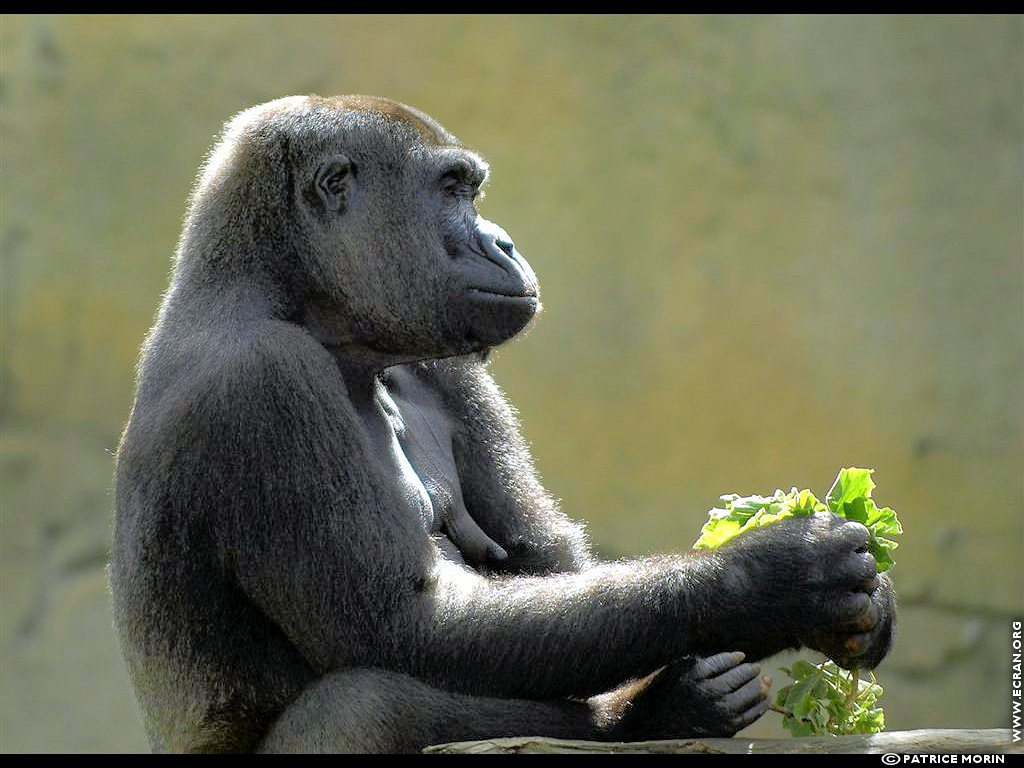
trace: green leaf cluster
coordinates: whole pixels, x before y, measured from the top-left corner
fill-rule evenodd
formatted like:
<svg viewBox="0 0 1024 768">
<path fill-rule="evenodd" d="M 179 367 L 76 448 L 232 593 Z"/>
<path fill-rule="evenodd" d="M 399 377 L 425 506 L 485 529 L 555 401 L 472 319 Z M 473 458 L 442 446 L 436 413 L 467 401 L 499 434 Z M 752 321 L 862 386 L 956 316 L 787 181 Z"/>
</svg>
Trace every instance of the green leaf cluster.
<svg viewBox="0 0 1024 768">
<path fill-rule="evenodd" d="M 894 563 L 891 552 L 898 546 L 893 537 L 902 533 L 902 527 L 893 508 L 878 508 L 871 496 L 876 484 L 870 478 L 874 470 L 852 467 L 841 470 L 823 502 L 808 490 L 791 489 L 788 493 L 778 490 L 771 496 L 729 494 L 721 497 L 725 507 L 710 510 L 708 520 L 694 545 L 694 549 L 715 549 L 748 531 L 793 517 L 830 513 L 864 524 L 869 532 L 868 550 L 875 557 L 878 572 L 887 571 Z M 784 710 L 784 726 L 795 736 L 834 734 L 876 733 L 884 729 L 884 713 L 876 704 L 882 690 L 872 678 L 871 682 L 860 681 L 856 673 L 844 670 L 830 660 L 817 665 L 800 659 L 786 673 L 795 679 L 792 683 L 780 689 L 776 697 L 776 707 Z"/>
<path fill-rule="evenodd" d="M 879 509 L 871 497 L 875 484 L 870 477 L 874 469 L 844 468 L 840 472 L 826 497 L 828 510 L 842 517 L 864 524 L 870 532 L 868 550 L 875 557 L 878 573 L 890 569 L 894 563 L 891 553 L 898 545 L 891 537 L 902 533 L 902 527 L 893 509 L 888 507 Z"/>
<path fill-rule="evenodd" d="M 892 537 L 903 532 L 894 510 L 888 507 L 879 509 L 871 497 L 875 485 L 870 476 L 874 470 L 853 467 L 841 469 L 823 503 L 808 489 L 799 490 L 794 487 L 788 493 L 778 490 L 771 496 L 729 494 L 721 497 L 725 507 L 710 509 L 708 522 L 702 527 L 701 535 L 694 545 L 694 549 L 716 549 L 737 536 L 755 528 L 775 523 L 787 518 L 828 512 L 865 524 L 870 534 L 868 549 L 875 558 L 879 572 L 888 570 L 894 562 L 890 552 L 898 546 Z"/>
<path fill-rule="evenodd" d="M 786 710 L 782 724 L 795 736 L 866 734 L 884 731 L 884 712 L 875 703 L 884 690 L 874 681 L 861 680 L 829 660 L 817 665 L 804 660 L 797 660 L 790 669 L 783 670 L 793 678 L 792 683 L 780 689 L 776 695 L 775 706 Z M 858 688 L 854 693 L 854 680 Z"/>
<path fill-rule="evenodd" d="M 709 511 L 709 521 L 701 528 L 701 535 L 694 545 L 694 549 L 716 549 L 736 537 L 755 528 L 772 524 L 787 518 L 810 515 L 819 512 L 827 511 L 827 507 L 808 490 L 798 491 L 794 486 L 788 494 L 779 489 L 771 496 L 752 495 L 744 497 L 737 494 L 730 494 L 719 497 L 725 504 L 724 508 L 714 508 Z"/>
</svg>

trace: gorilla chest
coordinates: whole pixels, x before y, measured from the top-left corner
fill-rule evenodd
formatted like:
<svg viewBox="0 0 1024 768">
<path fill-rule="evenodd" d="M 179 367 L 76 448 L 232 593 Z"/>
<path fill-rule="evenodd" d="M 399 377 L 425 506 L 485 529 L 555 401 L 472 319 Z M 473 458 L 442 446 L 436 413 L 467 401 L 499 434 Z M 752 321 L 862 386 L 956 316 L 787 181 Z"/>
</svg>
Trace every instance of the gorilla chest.
<svg viewBox="0 0 1024 768">
<path fill-rule="evenodd" d="M 440 425 L 424 418 L 420 411 L 400 412 L 396 405 L 394 410 L 387 414 L 388 428 L 389 455 L 393 462 L 397 487 L 408 509 L 418 516 L 425 530 L 432 535 L 441 532 L 456 503 L 461 503 L 461 489 L 457 470 L 450 448 L 450 435 L 439 429 Z M 407 417 L 411 417 L 411 427 Z"/>
<path fill-rule="evenodd" d="M 453 423 L 437 398 L 419 382 L 400 380 L 405 386 L 399 386 L 392 377 L 390 387 L 380 387 L 378 400 L 387 424 L 386 440 L 399 492 L 411 514 L 418 515 L 422 525 L 444 556 L 461 563 L 476 566 L 484 564 L 492 552 L 504 552 L 482 530 L 473 519 L 464 501 L 461 481 L 453 450 Z"/>
</svg>

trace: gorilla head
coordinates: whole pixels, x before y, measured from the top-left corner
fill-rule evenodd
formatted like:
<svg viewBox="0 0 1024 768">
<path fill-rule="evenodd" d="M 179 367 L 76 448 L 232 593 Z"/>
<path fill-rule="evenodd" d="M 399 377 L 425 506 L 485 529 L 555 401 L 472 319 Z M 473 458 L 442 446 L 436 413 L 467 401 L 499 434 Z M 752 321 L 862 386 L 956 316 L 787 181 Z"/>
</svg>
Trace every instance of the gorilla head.
<svg viewBox="0 0 1024 768">
<path fill-rule="evenodd" d="M 179 255 L 179 269 L 188 271 L 188 258 L 204 258 L 203 275 L 220 259 L 244 281 L 262 278 L 261 295 L 272 285 L 274 298 L 329 346 L 359 347 L 386 364 L 469 353 L 503 343 L 523 329 L 540 307 L 536 275 L 501 228 L 479 216 L 474 205 L 489 171 L 485 162 L 430 117 L 414 109 L 386 99 L 361 96 L 330 97 L 287 97 L 243 112 L 231 121 L 200 176 Z M 238 249 L 239 238 L 251 240 L 249 247 Z"/>
</svg>

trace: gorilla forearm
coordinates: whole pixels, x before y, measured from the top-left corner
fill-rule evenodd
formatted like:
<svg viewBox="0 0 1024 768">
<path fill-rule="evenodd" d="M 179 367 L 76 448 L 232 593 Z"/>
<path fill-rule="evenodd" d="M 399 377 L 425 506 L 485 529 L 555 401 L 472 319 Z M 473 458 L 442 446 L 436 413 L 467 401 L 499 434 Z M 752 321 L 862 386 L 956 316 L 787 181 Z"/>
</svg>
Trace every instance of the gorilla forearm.
<svg viewBox="0 0 1024 768">
<path fill-rule="evenodd" d="M 744 547 L 728 546 L 714 552 L 700 552 L 600 565 L 572 574 L 487 580 L 449 564 L 440 563 L 424 593 L 429 617 L 419 625 L 429 633 L 401 647 L 421 647 L 424 655 L 399 654 L 388 661 L 409 672 L 467 692 L 494 695 L 542 697 L 593 695 L 645 674 L 683 655 L 708 655 L 726 648 L 743 652 L 751 662 L 803 643 L 832 656 L 847 666 L 873 667 L 886 655 L 891 644 L 895 617 L 894 593 L 888 578 L 862 580 L 875 561 L 861 550 L 867 531 L 828 519 L 780 525 L 767 533 L 782 558 L 763 562 Z M 821 535 L 821 550 L 852 548 L 849 558 L 834 570 L 786 556 L 786 548 L 800 548 L 811 534 Z M 486 675 L 467 675 L 466 659 L 472 659 L 471 668 Z"/>
<path fill-rule="evenodd" d="M 397 547 L 398 567 L 368 572 L 351 566 L 359 555 L 381 544 L 356 537 L 325 538 L 325 531 L 292 523 L 264 547 L 235 551 L 236 579 L 267 616 L 283 630 L 315 668 L 325 672 L 355 666 L 375 667 L 408 674 L 440 687 L 469 694 L 531 698 L 585 697 L 606 691 L 706 645 L 742 649 L 732 638 L 745 610 L 741 598 L 722 599 L 728 585 L 722 576 L 724 562 L 714 553 L 598 565 L 576 573 L 486 579 L 410 543 Z M 713 627 L 714 638 L 706 638 L 700 627 Z M 358 621 L 359 616 L 377 616 L 374 622 Z"/>
<path fill-rule="evenodd" d="M 724 599 L 728 585 L 722 577 L 724 562 L 715 555 L 701 553 L 692 557 L 668 557 L 598 565 L 577 574 L 487 580 L 459 568 L 441 565 L 436 580 L 428 586 L 424 607 L 433 617 L 420 623 L 430 634 L 415 641 L 399 643 L 397 652 L 384 662 L 390 667 L 469 693 L 537 698 L 595 695 L 650 672 L 672 660 L 708 645 L 738 649 L 739 624 L 747 612 L 739 599 Z M 706 637 L 700 628 L 714 626 L 714 638 Z M 421 648 L 423 652 L 409 655 L 408 648 Z"/>
<path fill-rule="evenodd" d="M 261 547 L 251 547 L 258 533 L 248 528 L 249 547 L 232 547 L 237 581 L 273 622 L 280 627 L 315 668 L 325 672 L 355 666 L 377 667 L 411 675 L 439 687 L 471 694 L 539 699 L 599 694 L 635 677 L 641 677 L 676 658 L 709 647 L 746 650 L 739 636 L 752 634 L 750 608 L 726 577 L 727 559 L 714 552 L 597 565 L 578 573 L 487 578 L 438 557 L 414 538 L 387 543 L 397 563 L 391 569 L 365 570 L 355 566 L 361 555 L 386 544 L 356 535 L 370 527 L 351 523 L 349 536 L 343 524 L 332 537 L 330 524 L 319 525 L 299 514 L 282 518 Z M 360 616 L 377 616 L 374 622 L 359 621 Z"/>
</svg>

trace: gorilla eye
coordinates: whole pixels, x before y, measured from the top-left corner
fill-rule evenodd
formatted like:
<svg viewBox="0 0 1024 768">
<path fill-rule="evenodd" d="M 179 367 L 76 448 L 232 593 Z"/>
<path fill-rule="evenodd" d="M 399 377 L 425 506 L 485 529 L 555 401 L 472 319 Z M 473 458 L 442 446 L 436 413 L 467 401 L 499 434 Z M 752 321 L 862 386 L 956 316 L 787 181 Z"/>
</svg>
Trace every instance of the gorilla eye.
<svg viewBox="0 0 1024 768">
<path fill-rule="evenodd" d="M 485 178 L 485 174 L 479 169 L 460 162 L 447 169 L 441 176 L 441 188 L 444 193 L 453 197 L 474 200 L 482 194 L 480 187 Z"/>
</svg>

